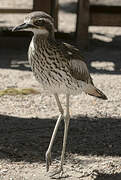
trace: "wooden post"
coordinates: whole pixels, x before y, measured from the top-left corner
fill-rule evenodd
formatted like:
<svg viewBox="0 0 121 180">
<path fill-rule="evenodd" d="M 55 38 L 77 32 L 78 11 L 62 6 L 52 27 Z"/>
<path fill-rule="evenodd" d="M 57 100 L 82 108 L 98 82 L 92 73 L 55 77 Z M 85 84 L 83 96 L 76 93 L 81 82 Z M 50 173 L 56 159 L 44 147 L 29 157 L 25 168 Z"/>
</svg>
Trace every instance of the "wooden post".
<svg viewBox="0 0 121 180">
<path fill-rule="evenodd" d="M 33 0 L 33 10 L 36 11 L 44 11 L 52 16 L 53 16 L 55 24 L 56 30 L 58 27 L 58 0 Z"/>
<path fill-rule="evenodd" d="M 88 33 L 89 17 L 89 0 L 78 0 L 77 12 L 77 16 L 76 31 L 76 41 L 77 45 L 81 48 L 87 48 L 88 46 Z"/>
<path fill-rule="evenodd" d="M 58 29 L 58 13 L 59 5 L 58 0 L 51 0 L 51 15 L 53 16 L 55 24 L 55 28 Z"/>
<path fill-rule="evenodd" d="M 33 10 L 36 11 L 45 11 L 45 12 L 50 14 L 51 10 L 51 0 L 33 0 Z"/>
</svg>

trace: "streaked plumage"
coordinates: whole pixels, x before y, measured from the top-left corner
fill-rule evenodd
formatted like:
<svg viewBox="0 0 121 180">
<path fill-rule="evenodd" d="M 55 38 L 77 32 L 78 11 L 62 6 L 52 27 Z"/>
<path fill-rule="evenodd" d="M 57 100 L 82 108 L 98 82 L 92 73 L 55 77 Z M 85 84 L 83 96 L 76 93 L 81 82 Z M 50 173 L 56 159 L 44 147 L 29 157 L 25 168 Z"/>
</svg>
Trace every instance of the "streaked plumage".
<svg viewBox="0 0 121 180">
<path fill-rule="evenodd" d="M 66 110 L 66 115 L 64 119 L 65 123 L 64 140 L 61 158 L 61 164 L 59 173 L 63 171 L 63 164 L 66 142 L 68 129 L 70 117 L 69 112 L 69 94 L 79 94 L 83 91 L 88 94 L 103 99 L 107 99 L 107 97 L 99 90 L 94 86 L 93 82 L 84 59 L 81 55 L 79 50 L 72 46 L 68 44 L 61 42 L 55 41 L 54 30 L 54 23 L 52 17 L 47 14 L 43 12 L 33 12 L 28 15 L 25 19 L 24 24 L 23 24 L 13 29 L 18 30 L 25 29 L 23 30 L 33 31 L 34 35 L 30 44 L 28 54 L 28 59 L 35 77 L 40 83 L 43 87 L 45 91 L 49 93 L 53 93 L 55 96 L 60 113 L 61 113 L 57 121 L 51 140 L 49 147 L 46 153 L 47 170 L 49 170 L 49 166 L 51 162 L 51 151 L 54 140 L 58 127 L 63 116 L 63 110 L 58 97 L 58 94 L 62 93 L 66 94 L 67 105 Z"/>
</svg>

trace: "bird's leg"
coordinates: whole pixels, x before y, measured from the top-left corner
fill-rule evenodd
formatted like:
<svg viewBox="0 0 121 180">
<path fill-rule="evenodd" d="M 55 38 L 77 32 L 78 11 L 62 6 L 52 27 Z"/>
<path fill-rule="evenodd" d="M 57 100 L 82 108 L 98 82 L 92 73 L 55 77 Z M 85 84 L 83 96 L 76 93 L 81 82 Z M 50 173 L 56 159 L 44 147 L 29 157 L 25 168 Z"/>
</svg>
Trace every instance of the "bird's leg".
<svg viewBox="0 0 121 180">
<path fill-rule="evenodd" d="M 51 152 L 55 137 L 56 137 L 56 134 L 60 123 L 63 117 L 63 113 L 64 113 L 63 109 L 58 96 L 57 94 L 54 94 L 56 100 L 59 110 L 60 114 L 58 118 L 53 132 L 50 142 L 49 146 L 46 153 L 46 167 L 47 171 L 49 171 L 49 167 L 51 164 Z"/>
<path fill-rule="evenodd" d="M 64 129 L 63 146 L 61 156 L 61 162 L 59 170 L 56 171 L 58 172 L 56 172 L 51 176 L 55 176 L 56 174 L 60 174 L 60 178 L 62 176 L 63 172 L 63 168 L 64 158 L 66 146 L 67 137 L 68 133 L 69 122 L 70 120 L 69 105 L 69 95 L 66 95 L 66 115 L 64 119 L 65 126 Z M 67 175 L 63 177 L 69 177 Z"/>
<path fill-rule="evenodd" d="M 70 120 L 69 105 L 69 95 L 66 95 L 66 115 L 64 121 L 65 124 L 64 131 L 63 145 L 61 157 L 61 170 L 63 170 L 63 165 L 64 157 L 66 146 L 67 137 L 68 133 L 68 129 Z"/>
</svg>

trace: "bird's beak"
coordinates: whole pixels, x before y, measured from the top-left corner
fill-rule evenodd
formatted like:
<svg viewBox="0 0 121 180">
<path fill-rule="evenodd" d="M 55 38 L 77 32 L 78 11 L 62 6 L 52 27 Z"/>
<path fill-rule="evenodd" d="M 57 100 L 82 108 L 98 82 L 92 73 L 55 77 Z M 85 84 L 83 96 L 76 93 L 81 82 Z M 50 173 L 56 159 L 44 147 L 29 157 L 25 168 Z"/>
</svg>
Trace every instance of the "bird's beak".
<svg viewBox="0 0 121 180">
<path fill-rule="evenodd" d="M 12 31 L 17 31 L 24 30 L 30 28 L 34 27 L 33 26 L 33 25 L 25 23 L 22 24 L 13 28 Z"/>
<path fill-rule="evenodd" d="M 27 28 L 28 28 L 28 24 L 24 23 L 25 24 L 22 24 L 13 28 L 12 31 L 16 31 L 23 30 Z"/>
</svg>

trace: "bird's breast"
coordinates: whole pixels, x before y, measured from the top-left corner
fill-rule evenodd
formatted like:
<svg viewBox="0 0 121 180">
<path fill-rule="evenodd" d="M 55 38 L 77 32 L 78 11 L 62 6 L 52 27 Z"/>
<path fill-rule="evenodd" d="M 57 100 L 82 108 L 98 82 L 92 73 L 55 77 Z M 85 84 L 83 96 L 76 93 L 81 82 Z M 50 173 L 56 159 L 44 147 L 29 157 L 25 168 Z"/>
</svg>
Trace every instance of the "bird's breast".
<svg viewBox="0 0 121 180">
<path fill-rule="evenodd" d="M 28 53 L 28 56 L 30 65 L 35 77 L 43 87 L 51 92 L 55 92 L 57 91 L 61 93 L 71 91 L 69 92 L 74 92 L 74 90 L 78 89 L 79 86 L 72 77 L 68 68 L 68 65 L 64 59 L 60 59 L 63 58 L 58 55 L 55 51 L 45 48 L 43 50 L 43 46 L 37 47 L 36 48 L 33 42 L 31 42 Z"/>
</svg>

